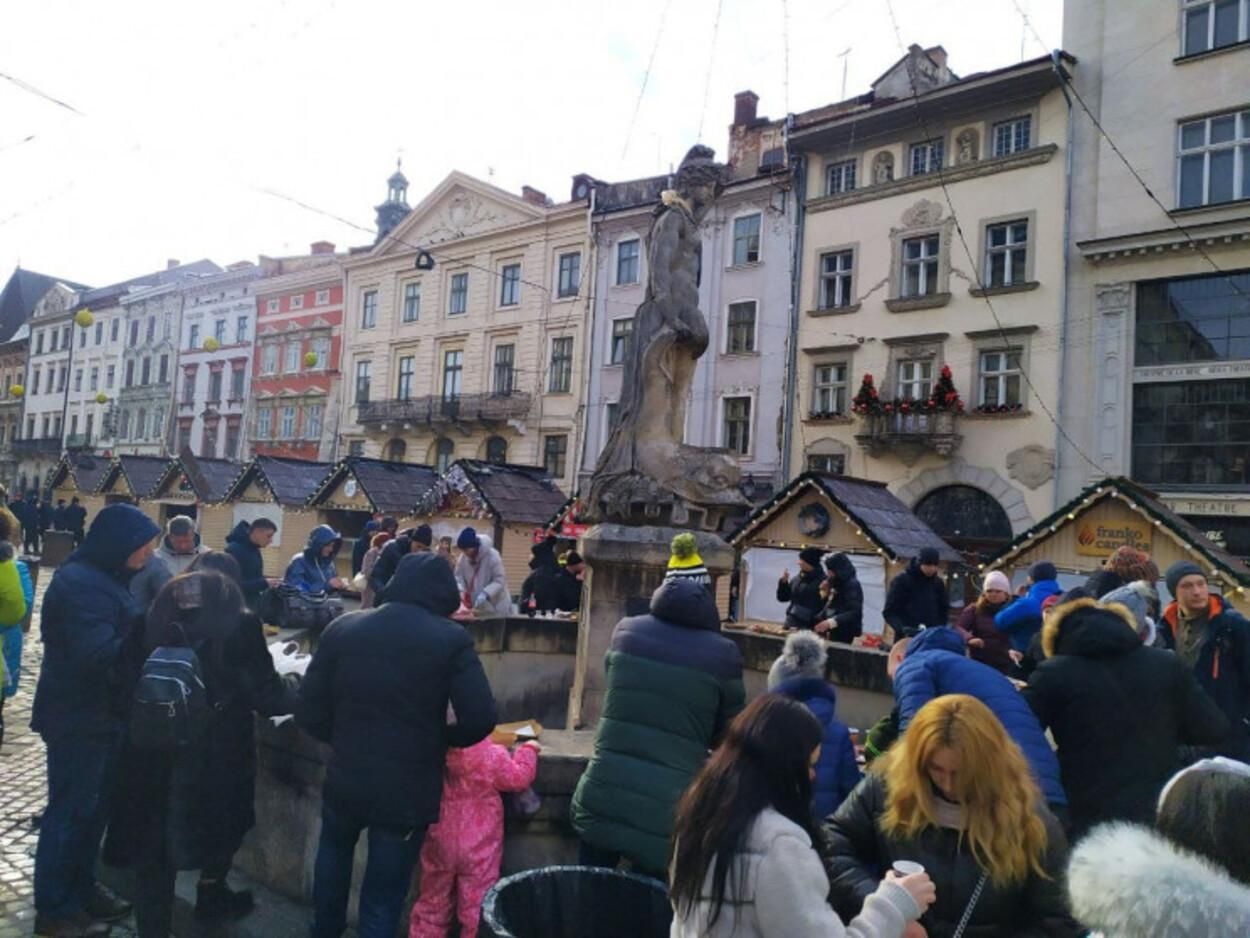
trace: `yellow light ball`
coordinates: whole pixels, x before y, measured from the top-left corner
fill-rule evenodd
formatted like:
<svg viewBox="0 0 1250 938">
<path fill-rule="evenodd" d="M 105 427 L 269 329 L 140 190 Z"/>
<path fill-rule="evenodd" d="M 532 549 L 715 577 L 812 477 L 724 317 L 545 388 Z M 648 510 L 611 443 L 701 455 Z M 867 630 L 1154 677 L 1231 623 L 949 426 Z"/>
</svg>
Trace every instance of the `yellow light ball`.
<svg viewBox="0 0 1250 938">
<path fill-rule="evenodd" d="M 95 400 L 98 404 L 103 404 L 107 403 L 108 399 L 107 395 L 101 392 L 96 395 Z"/>
<path fill-rule="evenodd" d="M 83 328 L 88 328 L 94 323 L 95 319 L 93 314 L 88 309 L 82 309 L 75 315 L 74 320 L 77 325 Z"/>
<path fill-rule="evenodd" d="M 20 384 L 12 384 L 9 389 L 11 396 L 20 398 L 24 396 L 25 390 L 24 386 Z"/>
<path fill-rule="evenodd" d="M 210 336 L 203 341 L 203 348 L 207 351 L 212 352 L 217 350 L 220 348 L 220 344 L 216 338 Z"/>
<path fill-rule="evenodd" d="M 316 352 L 310 351 L 304 354 L 304 362 L 306 367 L 311 368 L 317 365 L 319 360 L 319 356 Z"/>
</svg>

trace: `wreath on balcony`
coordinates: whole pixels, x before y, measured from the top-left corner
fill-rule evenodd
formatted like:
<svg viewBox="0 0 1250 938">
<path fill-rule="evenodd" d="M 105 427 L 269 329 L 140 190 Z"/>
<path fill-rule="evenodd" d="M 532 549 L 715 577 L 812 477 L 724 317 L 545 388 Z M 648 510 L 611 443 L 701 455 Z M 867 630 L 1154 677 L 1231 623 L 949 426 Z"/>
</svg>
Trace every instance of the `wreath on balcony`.
<svg viewBox="0 0 1250 938">
<path fill-rule="evenodd" d="M 938 380 L 933 386 L 928 397 L 921 399 L 902 397 L 891 399 L 882 399 L 871 374 L 864 374 L 860 387 L 851 404 L 852 411 L 861 416 L 946 412 L 958 414 L 964 412 L 965 406 L 954 384 L 951 370 L 948 365 L 943 365 Z"/>
</svg>

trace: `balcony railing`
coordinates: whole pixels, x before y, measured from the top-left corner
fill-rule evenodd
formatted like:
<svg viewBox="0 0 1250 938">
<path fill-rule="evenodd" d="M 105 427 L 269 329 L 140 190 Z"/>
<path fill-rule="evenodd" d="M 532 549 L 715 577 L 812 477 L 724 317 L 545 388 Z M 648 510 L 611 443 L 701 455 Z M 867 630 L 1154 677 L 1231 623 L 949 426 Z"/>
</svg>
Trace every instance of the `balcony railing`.
<svg viewBox="0 0 1250 938">
<path fill-rule="evenodd" d="M 15 456 L 26 456 L 38 454 L 60 454 L 62 450 L 62 441 L 60 437 L 49 437 L 45 438 L 34 438 L 15 440 L 11 443 L 12 451 Z"/>
<path fill-rule="evenodd" d="M 930 451 L 944 457 L 952 455 L 963 439 L 957 432 L 957 415 L 949 411 L 926 413 L 896 413 L 867 415 L 863 417 L 862 431 L 856 435 L 856 440 L 870 455 L 879 456 L 888 453 L 896 455 L 908 466 L 916 462 L 924 452 Z"/>
<path fill-rule="evenodd" d="M 507 395 L 479 394 L 463 395 L 452 398 L 429 396 L 399 400 L 373 401 L 358 404 L 358 422 L 367 426 L 379 426 L 389 424 L 424 424 L 431 425 L 453 423 L 467 424 L 478 423 L 491 425 L 528 415 L 531 404 L 531 394 L 515 392 Z"/>
</svg>

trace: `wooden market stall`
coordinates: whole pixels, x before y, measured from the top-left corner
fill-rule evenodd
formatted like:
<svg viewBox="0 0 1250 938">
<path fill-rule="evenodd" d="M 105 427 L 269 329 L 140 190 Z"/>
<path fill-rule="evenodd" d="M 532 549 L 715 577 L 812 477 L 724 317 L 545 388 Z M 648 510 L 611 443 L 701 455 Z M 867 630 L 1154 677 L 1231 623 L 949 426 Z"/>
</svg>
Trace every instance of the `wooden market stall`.
<svg viewBox="0 0 1250 938">
<path fill-rule="evenodd" d="M 158 524 L 164 524 L 160 506 L 151 500 L 158 486 L 170 470 L 171 464 L 177 462 L 168 457 L 137 455 L 119 455 L 114 458 L 100 485 L 99 492 L 105 504 L 128 503 L 136 505 Z"/>
<path fill-rule="evenodd" d="M 1030 565 L 1043 559 L 1054 563 L 1060 574 L 1060 584 L 1066 588 L 1082 585 L 1090 574 L 1099 569 L 1115 549 L 1126 544 L 1150 554 L 1162 575 L 1177 560 L 1192 560 L 1206 570 L 1213 589 L 1223 593 L 1239 611 L 1250 614 L 1250 566 L 1209 540 L 1198 528 L 1175 513 L 1148 490 L 1124 477 L 1108 477 L 1087 487 L 1071 501 L 1015 538 L 1005 549 L 986 563 L 983 570 L 1004 570 L 1016 584 L 1022 582 Z M 1158 585 L 1161 598 L 1167 595 L 1162 579 Z"/>
<path fill-rule="evenodd" d="M 311 532 L 320 522 L 316 510 L 306 504 L 335 466 L 329 463 L 267 456 L 258 456 L 242 466 L 226 490 L 223 500 L 230 508 L 227 530 L 243 520 L 250 521 L 265 517 L 277 524 L 277 531 L 269 547 L 262 550 L 265 576 L 282 577 L 291 559 L 304 548 Z M 225 515 L 213 522 L 214 537 L 222 520 Z"/>
<path fill-rule="evenodd" d="M 53 501 L 63 498 L 68 505 L 75 496 L 87 512 L 88 523 L 105 504 L 104 497 L 97 493 L 112 464 L 111 459 L 84 453 L 66 453 L 48 477 L 47 489 Z"/>
<path fill-rule="evenodd" d="M 518 594 L 529 571 L 530 551 L 536 537 L 568 499 L 544 468 L 462 459 L 453 463 L 446 473 L 417 501 L 414 516 L 432 526 L 435 540 L 446 535 L 454 539 L 462 528 L 470 526 L 491 537 L 503 560 L 511 593 Z"/>
<path fill-rule="evenodd" d="M 239 473 L 241 465 L 229 460 L 194 456 L 189 449 L 184 449 L 177 459 L 171 461 L 165 474 L 154 490 L 149 500 L 159 514 L 158 523 L 163 524 L 176 515 L 185 515 L 195 519 L 203 543 L 214 549 L 223 549 L 232 514 L 229 507 L 222 502 L 229 487 Z"/>
<path fill-rule="evenodd" d="M 784 622 L 786 605 L 776 600 L 776 585 L 784 569 L 796 576 L 799 550 L 814 546 L 826 553 L 842 551 L 851 557 L 864 592 L 864 634 L 880 634 L 883 624 L 881 613 L 888 584 L 924 547 L 936 548 L 951 578 L 963 574 L 952 566 L 962 564 L 962 557 L 880 482 L 812 472 L 801 475 L 755 511 L 729 539 L 740 560 L 738 622 Z"/>
</svg>

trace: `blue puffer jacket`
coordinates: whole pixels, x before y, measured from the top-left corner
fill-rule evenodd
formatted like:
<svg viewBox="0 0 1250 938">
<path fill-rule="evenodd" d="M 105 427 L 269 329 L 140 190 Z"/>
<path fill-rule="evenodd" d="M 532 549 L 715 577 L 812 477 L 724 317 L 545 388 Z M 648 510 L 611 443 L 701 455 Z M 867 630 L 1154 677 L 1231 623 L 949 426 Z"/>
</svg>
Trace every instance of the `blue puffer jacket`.
<svg viewBox="0 0 1250 938">
<path fill-rule="evenodd" d="M 919 710 L 933 698 L 950 694 L 965 694 L 979 699 L 997 716 L 1007 732 L 1022 750 L 1048 804 L 1066 806 L 1068 802 L 1062 785 L 1058 760 L 1029 704 L 1010 681 L 992 667 L 965 657 L 963 637 L 951 627 L 925 629 L 913 639 L 894 677 L 894 689 L 902 732 Z"/>
<path fill-rule="evenodd" d="M 22 620 L 12 624 L 0 624 L 0 635 L 2 635 L 2 652 L 4 660 L 4 684 L 1 692 L 4 698 L 14 697 L 19 683 L 24 636 L 22 629 Z M 34 597 L 34 584 L 27 566 L 21 559 L 15 561 L 28 614 L 32 606 Z"/>
<path fill-rule="evenodd" d="M 1043 615 L 1042 602 L 1051 596 L 1060 594 L 1064 591 L 1055 580 L 1042 580 L 1033 584 L 1024 596 L 1018 598 L 995 616 L 995 626 L 998 630 L 1009 633 L 1013 650 L 1023 653 L 1027 651 L 1033 638 L 1042 628 Z"/>
<path fill-rule="evenodd" d="M 292 558 L 285 573 L 284 582 L 304 592 L 325 592 L 330 589 L 329 581 L 337 577 L 334 559 L 342 543 L 341 536 L 328 525 L 320 525 L 311 532 L 307 545 L 303 551 Z M 321 552 L 327 545 L 334 543 L 334 550 L 329 557 L 322 557 Z"/>
<path fill-rule="evenodd" d="M 832 814 L 862 779 L 847 726 L 836 718 L 836 690 L 828 682 L 818 678 L 795 678 L 778 683 L 771 691 L 802 702 L 825 727 L 820 757 L 816 764 L 813 788 L 813 807 L 815 818 L 822 819 Z"/>
<path fill-rule="evenodd" d="M 57 569 L 44 595 L 41 612 L 41 634 L 45 653 L 33 705 L 31 727 L 46 737 L 71 730 L 82 734 L 119 732 L 121 723 L 113 698 L 112 672 L 125 634 L 133 624 L 140 622 L 143 614 L 127 585 L 135 572 L 126 568 L 127 557 L 161 533 L 159 527 L 139 509 L 125 503 L 107 506 L 97 514 L 81 546 Z"/>
</svg>

